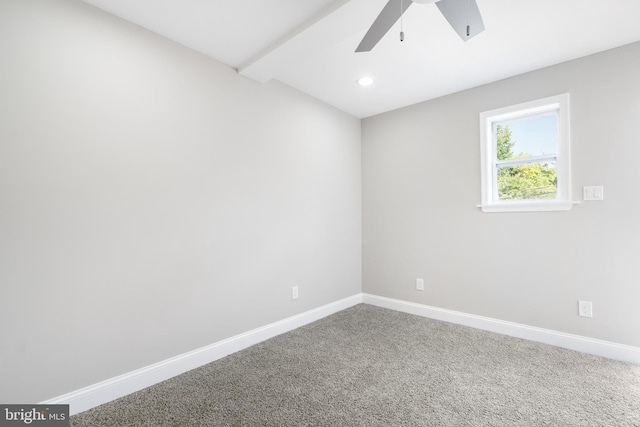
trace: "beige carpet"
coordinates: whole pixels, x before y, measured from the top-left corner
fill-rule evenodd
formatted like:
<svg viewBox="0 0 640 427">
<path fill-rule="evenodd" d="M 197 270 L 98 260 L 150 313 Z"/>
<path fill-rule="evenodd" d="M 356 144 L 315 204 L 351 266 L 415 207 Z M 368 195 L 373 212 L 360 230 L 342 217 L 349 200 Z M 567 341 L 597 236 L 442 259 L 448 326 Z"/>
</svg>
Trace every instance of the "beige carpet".
<svg viewBox="0 0 640 427">
<path fill-rule="evenodd" d="M 361 304 L 136 393 L 71 417 L 71 426 L 443 426 L 640 426 L 640 367 L 550 346 Z"/>
</svg>

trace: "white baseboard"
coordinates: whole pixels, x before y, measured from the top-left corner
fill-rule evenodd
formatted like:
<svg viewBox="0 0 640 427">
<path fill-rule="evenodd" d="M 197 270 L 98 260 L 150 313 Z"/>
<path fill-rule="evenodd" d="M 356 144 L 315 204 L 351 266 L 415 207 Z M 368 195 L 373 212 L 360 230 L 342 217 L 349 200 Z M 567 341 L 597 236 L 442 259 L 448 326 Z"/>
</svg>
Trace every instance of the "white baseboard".
<svg viewBox="0 0 640 427">
<path fill-rule="evenodd" d="M 570 334 L 491 318 L 464 313 L 420 304 L 367 294 L 363 294 L 363 303 L 439 320 L 463 325 L 479 329 L 548 344 L 590 354 L 640 365 L 640 347 L 637 347 Z"/>
<path fill-rule="evenodd" d="M 150 386 L 219 359 L 273 337 L 300 327 L 355 305 L 362 303 L 362 294 L 358 294 L 294 316 L 180 355 L 98 383 L 43 402 L 41 404 L 70 404 L 70 415 L 79 413 Z"/>
<path fill-rule="evenodd" d="M 488 331 L 539 342 L 640 365 L 640 348 L 520 324 L 394 299 L 367 294 L 359 294 L 326 305 L 189 352 L 174 357 L 43 402 L 41 404 L 70 404 L 70 415 L 79 413 L 150 386 L 219 359 L 273 337 L 305 325 L 358 304 L 363 303 Z"/>
</svg>

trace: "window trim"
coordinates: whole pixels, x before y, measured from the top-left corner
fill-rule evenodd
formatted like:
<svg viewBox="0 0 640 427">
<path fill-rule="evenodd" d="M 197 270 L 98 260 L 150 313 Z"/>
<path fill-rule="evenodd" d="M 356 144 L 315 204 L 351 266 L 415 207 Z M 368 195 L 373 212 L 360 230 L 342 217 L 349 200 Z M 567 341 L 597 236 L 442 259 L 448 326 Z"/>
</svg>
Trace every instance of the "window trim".
<svg viewBox="0 0 640 427">
<path fill-rule="evenodd" d="M 487 111 L 480 113 L 481 175 L 482 204 L 477 206 L 484 212 L 520 212 L 543 211 L 561 211 L 571 209 L 573 204 L 571 200 L 570 140 L 570 128 L 569 93 L 558 95 L 523 103 Z M 493 123 L 501 121 L 534 116 L 557 111 L 558 139 L 558 148 L 556 157 L 557 195 L 555 199 L 534 199 L 506 201 L 497 199 L 497 181 L 493 178 L 497 167 L 496 149 L 493 139 Z"/>
</svg>

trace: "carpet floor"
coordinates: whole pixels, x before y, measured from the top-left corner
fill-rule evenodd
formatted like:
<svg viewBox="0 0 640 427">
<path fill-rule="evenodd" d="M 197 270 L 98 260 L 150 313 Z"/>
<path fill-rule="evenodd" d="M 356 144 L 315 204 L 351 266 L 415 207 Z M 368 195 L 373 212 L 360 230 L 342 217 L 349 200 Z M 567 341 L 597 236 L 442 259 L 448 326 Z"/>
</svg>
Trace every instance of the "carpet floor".
<svg viewBox="0 0 640 427">
<path fill-rule="evenodd" d="M 166 381 L 71 417 L 71 426 L 410 426 L 604 426 L 640 426 L 640 366 L 616 361 L 551 346 L 367 305 L 360 304 Z"/>
</svg>

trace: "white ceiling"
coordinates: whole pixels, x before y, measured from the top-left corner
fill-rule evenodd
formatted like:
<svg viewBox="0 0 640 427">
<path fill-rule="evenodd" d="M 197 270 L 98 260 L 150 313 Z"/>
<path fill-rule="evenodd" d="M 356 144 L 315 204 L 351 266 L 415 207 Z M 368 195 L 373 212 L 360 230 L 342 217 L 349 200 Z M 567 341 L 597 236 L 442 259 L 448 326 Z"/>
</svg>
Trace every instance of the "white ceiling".
<svg viewBox="0 0 640 427">
<path fill-rule="evenodd" d="M 626 44 L 640 40 L 640 0 L 477 0 L 487 30 L 466 43 L 462 41 L 449 25 L 434 4 L 413 4 L 403 17 L 405 41 L 399 42 L 399 22 L 370 53 L 354 53 L 356 46 L 388 0 L 82 0 L 231 66 L 247 77 L 264 82 L 274 79 L 291 86 L 353 115 L 362 118 Z M 376 80 L 370 87 L 361 87 L 355 82 L 363 75 L 371 76 Z"/>
</svg>

